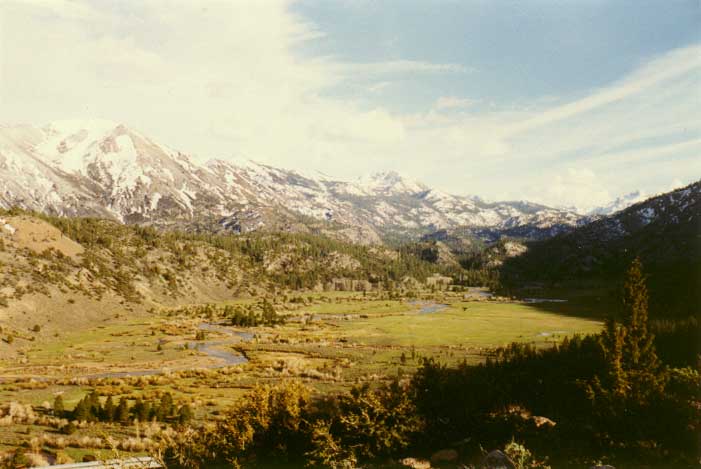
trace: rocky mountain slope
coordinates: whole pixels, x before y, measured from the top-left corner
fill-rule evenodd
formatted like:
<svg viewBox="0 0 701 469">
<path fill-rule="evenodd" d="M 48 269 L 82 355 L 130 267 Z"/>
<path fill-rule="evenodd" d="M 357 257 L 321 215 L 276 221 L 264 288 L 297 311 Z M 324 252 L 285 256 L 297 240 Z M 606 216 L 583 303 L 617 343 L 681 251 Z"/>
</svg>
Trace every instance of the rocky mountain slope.
<svg viewBox="0 0 701 469">
<path fill-rule="evenodd" d="M 658 294 L 653 299 L 657 311 L 672 313 L 697 314 L 701 302 L 701 187 L 701 181 L 633 205 L 612 215 L 604 217 L 570 232 L 544 241 L 531 243 L 522 255 L 510 258 L 504 264 L 502 274 L 505 282 L 516 285 L 538 281 L 550 284 L 572 282 L 579 285 L 596 284 L 610 284 L 611 279 L 618 278 L 635 256 L 640 257 L 649 276 L 649 286 Z"/>
<path fill-rule="evenodd" d="M 358 242 L 379 243 L 382 238 L 411 237 L 441 229 L 464 227 L 475 231 L 476 236 L 492 239 L 504 233 L 538 238 L 569 230 L 583 221 L 575 212 L 524 202 L 485 202 L 478 198 L 446 194 L 391 172 L 375 174 L 354 182 L 340 181 L 321 176 L 309 176 L 248 161 L 238 162 L 216 159 L 203 164 L 128 127 L 107 121 L 60 121 L 41 128 L 29 125 L 0 126 L 0 208 L 15 206 L 57 215 L 88 215 L 111 218 L 121 222 L 205 230 L 220 229 L 243 232 L 262 229 L 319 232 Z"/>
</svg>

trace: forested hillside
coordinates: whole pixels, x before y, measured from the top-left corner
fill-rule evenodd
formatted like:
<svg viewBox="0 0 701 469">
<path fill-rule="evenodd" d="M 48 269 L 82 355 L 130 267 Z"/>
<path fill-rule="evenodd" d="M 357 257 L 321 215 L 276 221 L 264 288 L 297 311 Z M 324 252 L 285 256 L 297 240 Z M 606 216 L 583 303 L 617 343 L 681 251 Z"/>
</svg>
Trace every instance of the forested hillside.
<svg viewBox="0 0 701 469">
<path fill-rule="evenodd" d="M 701 299 L 701 181 L 688 186 L 634 205 L 622 211 L 551 239 L 530 244 L 527 251 L 521 255 L 507 259 L 502 268 L 502 283 L 512 291 L 528 286 L 557 286 L 617 289 L 621 274 L 635 257 L 640 257 L 646 269 L 651 296 L 651 312 L 657 316 L 698 314 Z"/>
<path fill-rule="evenodd" d="M 82 316 L 88 317 L 97 309 L 145 309 L 153 306 L 212 301 L 284 290 L 397 289 L 410 278 L 421 281 L 440 267 L 423 261 L 408 251 L 358 245 L 307 234 L 280 233 L 276 234 L 253 233 L 245 235 L 228 235 L 161 232 L 151 228 L 92 218 L 63 218 L 16 210 L 0 211 L 0 305 L 30 315 L 46 308 L 61 310 L 61 304 L 81 306 Z"/>
</svg>

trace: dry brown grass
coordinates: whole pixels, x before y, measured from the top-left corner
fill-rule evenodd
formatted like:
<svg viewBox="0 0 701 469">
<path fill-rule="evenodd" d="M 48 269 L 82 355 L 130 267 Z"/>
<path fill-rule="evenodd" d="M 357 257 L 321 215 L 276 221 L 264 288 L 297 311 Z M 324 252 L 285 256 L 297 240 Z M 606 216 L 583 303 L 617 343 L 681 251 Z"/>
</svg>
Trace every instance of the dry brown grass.
<svg viewBox="0 0 701 469">
<path fill-rule="evenodd" d="M 7 217 L 5 221 L 17 230 L 9 237 L 10 241 L 20 248 L 27 248 L 37 253 L 40 253 L 48 249 L 54 249 L 69 257 L 76 258 L 85 251 L 82 246 L 64 235 L 57 228 L 42 220 L 27 216 L 23 216 Z"/>
</svg>

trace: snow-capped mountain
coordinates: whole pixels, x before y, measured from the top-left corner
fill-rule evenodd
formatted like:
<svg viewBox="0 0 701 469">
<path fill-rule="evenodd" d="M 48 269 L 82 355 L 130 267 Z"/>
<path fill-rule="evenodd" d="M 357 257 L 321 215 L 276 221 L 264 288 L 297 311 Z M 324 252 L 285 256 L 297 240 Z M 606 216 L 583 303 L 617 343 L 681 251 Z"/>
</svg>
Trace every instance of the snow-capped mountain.
<svg viewBox="0 0 701 469">
<path fill-rule="evenodd" d="M 393 172 L 378 173 L 352 182 L 334 180 L 323 175 L 310 176 L 249 161 L 212 160 L 203 164 L 123 125 L 108 121 L 58 121 L 41 128 L 29 125 L 0 126 L 0 207 L 17 206 L 53 214 L 112 217 L 123 222 L 210 229 L 214 227 L 243 231 L 258 229 L 332 229 L 339 234 L 357 241 L 379 242 L 381 236 L 419 234 L 439 229 L 462 227 L 485 229 L 493 233 L 505 230 L 541 233 L 566 230 L 581 223 L 582 218 L 572 211 L 555 209 L 526 202 L 485 202 L 478 198 L 446 194 Z"/>
<path fill-rule="evenodd" d="M 625 209 L 630 206 L 643 201 L 650 197 L 643 192 L 638 190 L 619 197 L 607 204 L 593 209 L 588 212 L 588 215 L 593 216 L 605 216 L 610 215 Z"/>
<path fill-rule="evenodd" d="M 357 181 L 357 185 L 365 190 L 363 191 L 369 195 L 386 195 L 417 194 L 431 190 L 428 187 L 421 183 L 409 179 L 401 175 L 395 171 L 390 171 L 386 172 L 379 172 L 362 177 Z"/>
</svg>

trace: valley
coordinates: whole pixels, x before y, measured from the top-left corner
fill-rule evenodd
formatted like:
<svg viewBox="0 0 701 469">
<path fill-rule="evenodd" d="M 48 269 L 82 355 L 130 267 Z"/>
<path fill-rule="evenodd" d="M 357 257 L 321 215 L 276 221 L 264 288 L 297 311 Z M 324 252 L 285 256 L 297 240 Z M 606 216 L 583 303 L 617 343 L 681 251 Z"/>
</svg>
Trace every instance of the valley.
<svg viewBox="0 0 701 469">
<path fill-rule="evenodd" d="M 395 377 L 406 379 L 419 367 L 422 359 L 433 358 L 447 364 L 482 362 L 498 348 L 515 341 L 546 348 L 568 336 L 599 332 L 602 324 L 599 319 L 555 314 L 537 308 L 539 304 L 487 299 L 452 292 L 422 293 L 417 298 L 379 299 L 384 294 L 339 293 L 312 293 L 293 303 L 270 300 L 278 314 L 285 319 L 284 325 L 240 328 L 228 325 L 226 316 L 188 314 L 188 306 L 160 311 L 139 319 L 109 318 L 102 324 L 44 339 L 24 349 L 17 357 L 1 361 L 0 399 L 40 407 L 61 395 L 66 408 L 72 408 L 91 391 L 118 398 L 150 400 L 169 392 L 176 403 L 188 403 L 193 409 L 196 423 L 215 419 L 256 385 L 300 380 L 320 394 L 341 392 L 364 383 L 378 385 Z M 62 457 L 79 458 L 89 450 L 96 455 L 109 455 L 106 436 L 117 439 L 137 435 L 121 426 L 94 423 L 77 431 L 76 435 L 103 435 L 101 443 L 85 449 L 76 442 L 60 449 Z M 40 424 L 23 424 L 12 433 L 12 426 L 3 428 L 4 441 L 24 441 L 23 433 L 28 431 L 33 435 L 54 434 L 58 429 Z M 258 300 L 252 298 L 228 301 L 215 307 L 248 304 Z"/>
<path fill-rule="evenodd" d="M 588 396 L 605 364 L 609 319 L 621 314 L 620 282 L 634 273 L 640 258 L 649 266 L 650 339 L 665 363 L 672 399 L 687 399 L 675 408 L 693 408 L 698 375 L 692 367 L 697 353 L 696 305 L 688 291 L 700 255 L 695 245 L 700 186 L 696 183 L 558 235 L 537 240 L 507 236 L 478 240 L 470 230 L 452 229 L 397 244 L 396 240 L 380 244 L 353 243 L 318 233 L 261 230 L 245 233 L 167 230 L 101 218 L 63 217 L 16 208 L 0 211 L 0 449 L 11 455 L 23 450 L 40 462 L 60 462 L 151 454 L 177 468 L 172 458 L 189 458 L 190 452 L 221 443 L 230 421 L 265 418 L 270 411 L 322 425 L 329 417 L 352 427 L 328 427 L 339 438 L 353 441 L 359 428 L 394 432 L 402 418 L 434 429 L 425 445 L 410 424 L 406 429 L 417 442 L 400 447 L 425 456 L 470 431 L 480 444 L 464 444 L 464 458 L 477 458 L 483 441 L 503 444 L 502 429 L 519 433 L 532 447 L 562 463 L 573 455 L 585 462 L 591 449 L 548 451 L 545 445 L 555 428 L 569 438 L 581 431 L 569 424 L 592 405 Z M 303 425 L 285 438 L 310 437 L 300 458 L 335 446 L 317 442 L 313 427 Z M 386 414 L 388 420 L 357 420 L 356 411 Z M 677 239 L 673 247 L 654 239 Z M 662 281 L 671 272 L 682 281 Z M 248 462 L 258 456 L 242 451 Z M 356 453 L 369 460 L 373 453 Z"/>
<path fill-rule="evenodd" d="M 0 0 L 0 469 L 701 469 L 701 11 L 698 0 L 668 2 L 558 1 L 129 0 Z"/>
</svg>

